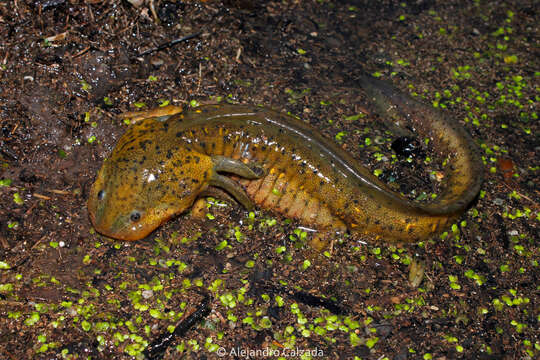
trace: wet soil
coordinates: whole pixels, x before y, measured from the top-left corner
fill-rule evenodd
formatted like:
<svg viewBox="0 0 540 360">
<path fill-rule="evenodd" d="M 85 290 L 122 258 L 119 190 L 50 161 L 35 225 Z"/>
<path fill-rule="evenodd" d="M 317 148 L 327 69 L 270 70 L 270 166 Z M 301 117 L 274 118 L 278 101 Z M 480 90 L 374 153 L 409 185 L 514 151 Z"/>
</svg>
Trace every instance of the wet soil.
<svg viewBox="0 0 540 360">
<path fill-rule="evenodd" d="M 310 1 L 256 2 L 247 0 L 211 1 L 141 1 L 83 0 L 21 0 L 0 3 L 0 359 L 46 358 L 144 358 L 144 348 L 194 313 L 205 315 L 166 348 L 164 358 L 262 358 L 269 354 L 252 352 L 271 349 L 297 358 L 420 359 L 534 359 L 540 352 L 539 316 L 540 130 L 538 124 L 539 54 L 538 17 L 536 1 Z M 123 112 L 156 107 L 165 103 L 180 105 L 220 101 L 261 104 L 299 116 L 336 141 L 398 191 L 421 201 L 437 191 L 442 160 L 427 147 L 416 150 L 424 139 L 403 140 L 373 114 L 355 80 L 362 73 L 373 73 L 456 116 L 481 147 L 486 178 L 480 197 L 445 235 L 420 244 L 365 244 L 360 237 L 343 237 L 326 254 L 313 252 L 300 224 L 260 209 L 250 214 L 236 205 L 212 202 L 203 221 L 185 214 L 171 221 L 144 240 L 132 243 L 117 242 L 96 234 L 89 222 L 85 201 L 95 174 L 127 126 L 116 116 Z M 419 287 L 411 287 L 407 279 L 412 262 L 423 262 L 426 272 Z M 159 46 L 192 33 L 196 37 L 158 50 Z M 210 312 L 202 311 L 208 296 Z M 407 145 L 415 150 L 399 155 Z"/>
</svg>

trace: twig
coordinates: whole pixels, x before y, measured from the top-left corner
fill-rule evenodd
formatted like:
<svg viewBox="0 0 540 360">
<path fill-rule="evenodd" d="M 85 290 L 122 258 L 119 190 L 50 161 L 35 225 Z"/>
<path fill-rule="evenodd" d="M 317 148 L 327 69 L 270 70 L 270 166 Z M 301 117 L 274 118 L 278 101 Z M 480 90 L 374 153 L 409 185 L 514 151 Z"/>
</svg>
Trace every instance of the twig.
<svg viewBox="0 0 540 360">
<path fill-rule="evenodd" d="M 51 197 L 46 196 L 38 193 L 33 193 L 33 195 L 34 197 L 39 198 L 45 200 L 51 200 Z"/>
<path fill-rule="evenodd" d="M 191 39 L 199 36 L 202 32 L 199 32 L 185 36 L 181 38 L 175 39 L 169 42 L 162 44 L 155 48 L 149 49 L 137 55 L 140 57 L 140 56 L 144 56 L 152 53 L 158 51 L 171 47 L 177 44 Z"/>
</svg>

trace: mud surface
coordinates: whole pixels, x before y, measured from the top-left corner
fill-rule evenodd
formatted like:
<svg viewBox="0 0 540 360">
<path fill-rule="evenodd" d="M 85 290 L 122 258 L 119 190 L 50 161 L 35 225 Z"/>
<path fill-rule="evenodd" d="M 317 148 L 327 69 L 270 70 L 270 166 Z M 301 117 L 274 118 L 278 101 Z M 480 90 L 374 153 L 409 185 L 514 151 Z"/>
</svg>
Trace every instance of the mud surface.
<svg viewBox="0 0 540 360">
<path fill-rule="evenodd" d="M 194 313 L 204 315 L 167 346 L 164 358 L 263 358 L 272 349 L 293 358 L 424 359 L 531 359 L 539 357 L 539 235 L 540 221 L 539 54 L 538 17 L 536 1 L 308 1 L 254 2 L 246 0 L 214 1 L 144 1 L 138 8 L 123 0 L 20 0 L 0 3 L 0 359 L 47 358 L 144 358 L 143 349 Z M 472 135 L 484 154 L 486 180 L 479 198 L 446 235 L 414 245 L 366 244 L 354 237 L 339 239 L 326 254 L 314 253 L 307 245 L 312 234 L 303 234 L 299 223 L 259 210 L 251 214 L 234 205 L 214 203 L 205 211 L 204 221 L 183 214 L 138 243 L 121 243 L 99 236 L 90 226 L 85 201 L 95 174 L 127 126 L 116 116 L 123 112 L 156 107 L 167 102 L 177 105 L 222 101 L 261 104 L 300 116 L 334 139 L 398 191 L 421 201 L 437 191 L 442 160 L 418 139 L 401 140 L 371 112 L 354 78 L 365 72 L 377 75 L 456 116 Z M 412 261 L 425 264 L 425 274 L 419 287 L 411 287 L 407 279 Z M 190 34 L 199 34 L 192 39 L 153 52 L 158 46 Z M 205 297 L 210 298 L 208 316 L 203 308 Z"/>
</svg>

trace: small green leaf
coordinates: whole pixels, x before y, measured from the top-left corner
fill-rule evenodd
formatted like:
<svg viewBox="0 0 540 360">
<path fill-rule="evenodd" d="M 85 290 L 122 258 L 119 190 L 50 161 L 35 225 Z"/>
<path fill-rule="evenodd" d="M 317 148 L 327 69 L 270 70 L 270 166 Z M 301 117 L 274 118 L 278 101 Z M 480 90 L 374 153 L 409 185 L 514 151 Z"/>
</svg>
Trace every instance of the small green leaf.
<svg viewBox="0 0 540 360">
<path fill-rule="evenodd" d="M 88 331 L 91 329 L 91 325 L 88 321 L 84 320 L 81 322 L 81 326 L 83 330 Z"/>
<path fill-rule="evenodd" d="M 18 205 L 22 205 L 24 202 L 24 201 L 20 195 L 19 193 L 14 193 L 13 195 L 13 199 L 16 204 Z"/>
<path fill-rule="evenodd" d="M 379 339 L 378 337 L 374 337 L 372 338 L 371 338 L 367 340 L 365 345 L 369 348 L 371 349 L 378 341 Z"/>
<path fill-rule="evenodd" d="M 218 251 L 223 250 L 228 244 L 227 240 L 224 240 L 222 241 L 214 248 Z"/>
<path fill-rule="evenodd" d="M 141 108 L 146 106 L 147 105 L 143 102 L 135 102 L 133 105 L 137 108 Z"/>
</svg>

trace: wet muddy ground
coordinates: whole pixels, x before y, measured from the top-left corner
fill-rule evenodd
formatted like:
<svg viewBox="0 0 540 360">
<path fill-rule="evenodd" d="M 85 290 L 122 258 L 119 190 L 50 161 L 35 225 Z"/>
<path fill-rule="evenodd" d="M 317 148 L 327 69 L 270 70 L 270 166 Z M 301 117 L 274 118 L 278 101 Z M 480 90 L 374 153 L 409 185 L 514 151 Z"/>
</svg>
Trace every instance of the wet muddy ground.
<svg viewBox="0 0 540 360">
<path fill-rule="evenodd" d="M 165 350 L 164 358 L 262 358 L 271 349 L 296 358 L 421 359 L 534 359 L 540 354 L 539 323 L 540 133 L 538 123 L 539 69 L 538 4 L 534 1 L 308 1 L 254 2 L 246 0 L 214 1 L 145 1 L 137 7 L 125 0 L 21 0 L 0 3 L 0 359 L 47 358 L 144 358 L 144 349 L 178 325 L 187 327 Z M 357 237 L 340 238 L 327 253 L 314 253 L 307 244 L 311 235 L 302 231 L 301 224 L 262 210 L 249 213 L 237 206 L 212 201 L 202 220 L 182 214 L 144 240 L 132 243 L 117 242 L 96 234 L 88 220 L 86 200 L 97 170 L 127 126 L 117 114 L 166 104 L 185 105 L 220 101 L 261 104 L 297 115 L 337 142 L 398 191 L 422 201 L 438 190 L 437 175 L 442 161 L 426 147 L 409 157 L 397 156 L 391 145 L 396 137 L 371 111 L 355 79 L 364 72 L 374 74 L 452 114 L 466 127 L 482 150 L 486 180 L 478 199 L 451 229 L 439 238 L 413 245 L 365 244 Z M 413 288 L 407 279 L 411 262 L 426 265 L 421 285 Z M 192 33 L 198 36 L 154 52 L 158 46 Z M 201 317 L 192 327 L 184 322 L 192 313 Z"/>
</svg>

